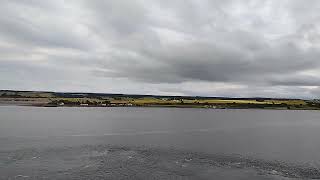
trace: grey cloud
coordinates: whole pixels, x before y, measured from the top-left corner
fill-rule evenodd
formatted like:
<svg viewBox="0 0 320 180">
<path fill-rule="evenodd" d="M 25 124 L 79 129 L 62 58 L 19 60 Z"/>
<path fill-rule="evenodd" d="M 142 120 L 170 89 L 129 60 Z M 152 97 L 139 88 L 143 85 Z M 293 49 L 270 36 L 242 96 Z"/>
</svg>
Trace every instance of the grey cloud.
<svg viewBox="0 0 320 180">
<path fill-rule="evenodd" d="M 270 80 L 270 84 L 273 85 L 293 86 L 320 86 L 320 79 L 318 76 L 304 75 L 294 74 L 291 74 L 287 75 L 283 75 L 278 77 L 274 77 L 271 79 Z"/>
<path fill-rule="evenodd" d="M 190 80 L 194 81 L 198 80 L 202 81 L 223 82 L 233 82 L 256 83 L 261 82 L 273 84 L 273 80 L 268 77 L 277 75 L 280 76 L 289 74 L 294 76 L 293 72 L 299 72 L 308 69 L 312 69 L 319 66 L 317 59 L 319 52 L 302 52 L 294 47 L 288 46 L 281 46 L 272 48 L 266 47 L 257 52 L 250 50 L 235 50 L 231 47 L 226 49 L 218 45 L 205 43 L 195 43 L 185 46 L 173 47 L 165 48 L 165 50 L 158 52 L 158 50 L 153 51 L 149 49 L 147 55 L 144 59 L 151 61 L 157 60 L 163 64 L 155 65 L 139 64 L 136 60 L 131 57 L 123 57 L 117 60 L 128 63 L 124 66 L 122 63 L 114 69 L 117 69 L 115 76 L 128 77 L 136 78 L 141 81 L 154 81 L 155 83 L 164 82 L 181 82 Z M 140 58 L 140 62 L 143 62 L 143 58 Z"/>
<path fill-rule="evenodd" d="M 140 1 L 129 1 L 124 0 L 112 1 L 106 1 L 95 0 L 91 1 L 83 1 L 82 6 L 87 9 L 88 15 L 91 19 L 88 23 L 93 29 L 102 38 L 109 38 L 104 40 L 122 41 L 122 38 L 126 38 L 133 33 L 141 32 L 147 24 L 146 10 L 145 10 Z"/>
<path fill-rule="evenodd" d="M 0 20 L 0 37 L 6 41 L 11 43 L 23 45 L 28 46 L 46 47 L 67 48 L 85 49 L 90 48 L 91 43 L 89 41 L 85 41 L 85 37 L 82 37 L 75 33 L 70 25 L 64 22 L 64 17 L 60 17 L 58 10 L 51 12 L 47 10 L 50 9 L 51 2 L 46 3 L 39 1 L 33 1 L 29 2 L 21 1 L 4 1 L 0 8 L 1 13 Z M 52 9 L 55 7 L 53 5 Z M 80 24 L 82 22 L 77 22 Z"/>
<path fill-rule="evenodd" d="M 123 87 L 122 81 L 129 85 L 126 89 L 131 92 L 139 92 L 139 88 L 145 87 L 144 92 L 202 95 L 263 96 L 314 97 L 316 93 L 305 87 L 320 86 L 318 75 L 320 68 L 320 26 L 316 23 L 320 18 L 318 11 L 320 4 L 317 0 L 305 2 L 301 0 L 285 1 L 240 1 L 236 0 L 220 1 L 187 1 L 179 0 L 152 1 L 140 0 L 134 1 L 116 0 L 102 1 L 96 0 L 90 1 L 41 1 L 34 0 L 30 1 L 3 1 L 0 11 L 0 53 L 1 76 L 13 76 L 6 69 L 20 71 L 25 67 L 34 71 L 26 74 L 40 76 L 33 81 L 41 82 L 46 78 L 57 81 L 65 75 L 72 76 L 72 78 L 65 77 L 65 85 L 58 83 L 62 90 L 64 86 L 73 89 L 67 83 L 76 80 L 80 84 L 86 84 L 85 79 L 91 79 L 98 87 L 91 87 L 87 85 L 85 90 L 103 89 L 107 86 L 100 83 L 104 78 L 108 86 Z M 200 91 L 190 90 L 186 83 L 195 85 L 203 82 L 206 86 Z M 219 89 L 217 83 L 226 88 Z M 12 87 L 18 87 L 17 83 L 11 84 Z M 51 75 L 60 72 L 61 76 Z M 8 65 L 8 60 L 13 63 Z M 11 87 L 0 87 L 7 89 Z"/>
</svg>

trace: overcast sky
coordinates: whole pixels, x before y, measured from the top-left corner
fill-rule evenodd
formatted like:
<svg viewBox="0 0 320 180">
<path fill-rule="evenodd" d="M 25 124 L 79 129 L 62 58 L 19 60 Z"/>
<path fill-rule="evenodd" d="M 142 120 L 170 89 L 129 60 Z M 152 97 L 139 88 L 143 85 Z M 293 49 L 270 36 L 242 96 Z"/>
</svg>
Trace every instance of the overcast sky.
<svg viewBox="0 0 320 180">
<path fill-rule="evenodd" d="M 193 0 L 50 0 L 0 0 L 0 89 L 91 92 L 178 95 L 252 97 L 260 96 L 275 97 L 313 98 L 320 96 L 320 0 L 314 0 Z"/>
</svg>

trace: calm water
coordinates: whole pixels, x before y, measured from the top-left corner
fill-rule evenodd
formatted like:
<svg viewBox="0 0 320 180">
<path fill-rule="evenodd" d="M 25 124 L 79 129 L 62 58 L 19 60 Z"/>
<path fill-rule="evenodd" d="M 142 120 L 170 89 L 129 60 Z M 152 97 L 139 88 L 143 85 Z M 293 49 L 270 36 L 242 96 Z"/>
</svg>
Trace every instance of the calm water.
<svg viewBox="0 0 320 180">
<path fill-rule="evenodd" d="M 0 152 L 31 148 L 60 147 L 75 147 L 86 145 L 104 144 L 109 145 L 126 145 L 140 147 L 159 147 L 163 148 L 172 147 L 179 150 L 188 150 L 212 154 L 220 153 L 229 154 L 237 154 L 270 161 L 277 160 L 292 163 L 306 163 L 316 167 L 320 167 L 320 112 L 316 111 L 249 110 L 224 110 L 202 109 L 156 108 L 81 108 L 44 108 L 30 107 L 0 106 Z"/>
<path fill-rule="evenodd" d="M 320 112 L 316 111 L 246 110 L 223 110 L 199 109 L 153 108 L 54 108 L 19 107 L 13 106 L 9 107 L 0 107 L 0 149 L 11 149 L 30 146 L 65 145 L 78 145 L 96 143 L 141 145 L 171 147 L 216 153 L 232 153 L 243 154 L 271 159 L 279 159 L 292 161 L 315 162 L 320 162 Z"/>
</svg>

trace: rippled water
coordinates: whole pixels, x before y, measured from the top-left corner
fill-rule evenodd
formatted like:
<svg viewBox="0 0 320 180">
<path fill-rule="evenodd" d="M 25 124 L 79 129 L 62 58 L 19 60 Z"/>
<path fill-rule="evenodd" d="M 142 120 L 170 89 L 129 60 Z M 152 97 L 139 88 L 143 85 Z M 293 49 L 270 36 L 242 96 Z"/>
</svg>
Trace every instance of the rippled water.
<svg viewBox="0 0 320 180">
<path fill-rule="evenodd" d="M 235 177 L 252 175 L 253 179 L 258 179 L 248 171 L 253 168 L 257 174 L 264 174 L 259 178 L 275 178 L 273 175 L 285 178 L 317 178 L 320 161 L 320 112 L 316 111 L 247 110 L 182 109 L 176 108 L 87 108 L 49 108 L 2 106 L 0 110 L 0 174 L 7 173 L 3 178 L 14 177 L 23 178 L 32 177 L 27 169 L 23 164 L 32 162 L 44 165 L 43 159 L 37 159 L 37 157 L 46 157 L 48 164 L 57 164 L 46 168 L 46 172 L 52 172 L 51 176 L 46 173 L 38 171 L 37 165 L 32 166 L 37 170 L 32 170 L 34 177 L 46 176 L 67 177 L 65 168 L 78 168 L 79 158 L 85 152 L 82 147 L 87 146 L 93 149 L 104 145 L 134 148 L 129 152 L 136 152 L 137 147 L 160 149 L 162 153 L 167 149 L 166 157 L 160 153 L 160 159 L 176 159 L 167 163 L 156 161 L 157 166 L 155 174 L 162 172 L 164 167 L 168 168 L 173 167 L 176 161 L 181 162 L 185 157 L 170 156 L 178 152 L 190 152 L 195 160 L 199 157 L 193 153 L 199 153 L 206 156 L 212 163 L 197 162 L 185 166 L 192 167 L 194 174 L 185 177 L 199 178 L 201 174 L 219 175 L 228 172 L 225 168 L 230 167 L 235 173 Z M 137 167 L 142 171 L 151 167 L 143 163 L 131 166 L 138 172 Z M 73 154 L 78 154 L 77 158 L 70 155 L 71 160 L 65 157 L 67 147 L 72 148 Z M 91 161 L 93 157 L 88 161 L 83 160 L 84 166 L 89 166 L 85 163 L 99 164 L 100 161 Z M 101 164 L 94 166 L 94 171 L 98 171 L 107 166 Z M 121 160 L 121 156 L 112 156 L 115 162 Z M 49 148 L 53 148 L 55 153 L 51 154 L 47 152 Z M 232 158 L 226 161 L 225 156 L 217 155 L 222 154 Z M 181 173 L 184 169 L 177 169 L 175 173 Z M 141 162 L 147 158 L 143 156 L 139 158 Z M 215 169 L 207 168 L 214 163 Z M 157 158 L 152 152 L 150 157 Z M 78 169 L 77 173 L 84 173 Z M 120 170 L 111 171 L 111 174 Z M 63 167 L 62 171 L 57 167 Z M 238 167 L 242 170 L 234 170 Z M 115 178 L 115 174 L 109 176 Z M 126 158 L 132 155 L 125 155 Z M 11 159 L 9 157 L 19 157 Z"/>
</svg>

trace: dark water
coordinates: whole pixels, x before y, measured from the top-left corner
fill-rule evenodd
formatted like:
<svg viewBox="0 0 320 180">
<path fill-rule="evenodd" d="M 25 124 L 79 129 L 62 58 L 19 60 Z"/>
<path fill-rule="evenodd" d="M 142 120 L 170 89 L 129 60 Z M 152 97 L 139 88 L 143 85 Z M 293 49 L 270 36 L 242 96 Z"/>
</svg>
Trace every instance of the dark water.
<svg viewBox="0 0 320 180">
<path fill-rule="evenodd" d="M 0 177 L 7 178 L 12 177 L 25 178 L 32 177 L 18 174 L 20 172 L 28 173 L 22 163 L 29 163 L 30 158 L 35 159 L 39 156 L 55 158 L 65 156 L 69 151 L 65 147 L 72 148 L 73 156 L 81 157 L 88 150 L 101 153 L 102 150 L 96 151 L 96 147 L 104 146 L 113 147 L 131 147 L 125 153 L 134 152 L 138 155 L 142 146 L 146 151 L 149 147 L 163 152 L 167 149 L 173 149 L 172 154 L 179 152 L 199 153 L 218 164 L 218 168 L 232 167 L 235 163 L 242 170 L 234 170 L 237 178 L 241 175 L 244 176 L 243 172 L 248 173 L 251 168 L 256 169 L 287 178 L 316 178 L 320 164 L 320 111 L 291 111 L 269 110 L 224 110 L 202 109 L 152 108 L 46 108 L 29 107 L 0 106 L 0 173 L 7 173 Z M 193 170 L 199 174 L 205 174 L 198 168 L 213 165 L 208 162 L 199 161 L 188 162 Z M 10 157 L 20 157 L 22 165 L 18 166 L 17 161 L 9 163 Z M 210 173 L 215 172 L 223 176 L 224 170 L 211 169 Z M 172 157 L 166 153 L 156 154 L 163 159 Z M 54 162 L 67 167 L 64 159 Z M 111 153 L 110 159 L 119 160 L 119 156 Z M 217 153 L 232 157 L 231 160 L 222 156 L 217 157 Z M 78 161 L 67 161 L 71 163 L 88 162 L 82 159 Z M 162 164 L 158 166 L 173 167 L 169 164 Z M 36 171 L 38 166 L 34 164 L 32 172 Z M 46 173 L 42 173 L 43 177 L 51 177 Z M 60 174 L 62 179 L 66 177 L 74 177 Z M 140 154 L 140 161 L 146 158 Z M 103 166 L 97 165 L 96 171 Z M 200 178 L 200 176 L 191 176 L 186 177 Z M 121 176 L 109 176 L 117 179 Z M 269 177 L 265 175 L 260 177 L 261 179 Z M 54 148 L 55 155 L 50 155 Z M 198 158 L 193 153 L 193 159 Z M 55 173 L 53 177 L 59 177 Z M 170 177 L 165 175 L 165 179 Z M 71 169 L 75 166 L 70 165 Z M 53 168 L 48 166 L 49 170 Z"/>
</svg>

